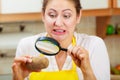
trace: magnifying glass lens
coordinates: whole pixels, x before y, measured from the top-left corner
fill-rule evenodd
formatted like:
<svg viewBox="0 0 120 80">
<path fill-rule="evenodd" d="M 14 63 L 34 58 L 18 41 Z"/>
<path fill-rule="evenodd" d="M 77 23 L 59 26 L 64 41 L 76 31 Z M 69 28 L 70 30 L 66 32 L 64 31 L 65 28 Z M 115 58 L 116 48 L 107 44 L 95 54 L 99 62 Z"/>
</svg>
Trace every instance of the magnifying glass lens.
<svg viewBox="0 0 120 80">
<path fill-rule="evenodd" d="M 37 41 L 36 43 L 36 47 L 42 52 L 44 52 L 48 54 L 57 54 L 55 53 L 59 52 L 59 47 L 53 43 L 49 41 Z"/>
<path fill-rule="evenodd" d="M 55 54 L 59 53 L 60 50 L 65 51 L 67 51 L 67 49 L 63 48 L 62 49 L 60 45 L 55 39 L 48 37 L 40 37 L 36 40 L 35 47 L 40 53 L 51 56 L 53 55 L 57 55 Z"/>
</svg>

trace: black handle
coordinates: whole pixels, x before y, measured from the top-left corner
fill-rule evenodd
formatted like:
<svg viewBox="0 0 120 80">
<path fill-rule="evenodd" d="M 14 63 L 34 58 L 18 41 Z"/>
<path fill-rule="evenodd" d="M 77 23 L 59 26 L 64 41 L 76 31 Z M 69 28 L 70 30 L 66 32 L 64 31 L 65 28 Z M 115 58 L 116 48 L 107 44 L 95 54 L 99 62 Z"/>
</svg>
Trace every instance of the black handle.
<svg viewBox="0 0 120 80">
<path fill-rule="evenodd" d="M 66 53 L 68 49 L 62 48 L 61 49 L 62 51 L 66 51 Z"/>
</svg>

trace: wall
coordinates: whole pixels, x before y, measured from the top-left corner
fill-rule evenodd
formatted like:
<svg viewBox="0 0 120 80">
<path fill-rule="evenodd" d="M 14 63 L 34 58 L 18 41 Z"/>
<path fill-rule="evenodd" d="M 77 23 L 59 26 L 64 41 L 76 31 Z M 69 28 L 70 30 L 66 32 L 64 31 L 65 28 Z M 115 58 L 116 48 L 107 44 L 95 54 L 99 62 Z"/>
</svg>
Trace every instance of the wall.
<svg viewBox="0 0 120 80">
<path fill-rule="evenodd" d="M 110 38 L 112 37 L 107 37 L 105 40 L 105 42 L 107 46 L 110 58 L 111 64 L 113 66 L 117 66 L 115 65 L 120 64 L 120 37 L 116 37 Z M 111 24 L 115 26 L 117 25 L 114 25 L 119 23 L 120 25 L 120 16 L 114 16 L 113 18 L 112 16 L 111 23 Z"/>
<path fill-rule="evenodd" d="M 24 31 L 22 32 L 26 32 L 36 34 L 40 32 L 44 32 L 45 31 L 43 25 L 43 24 L 44 23 L 40 22 L 34 21 L 36 22 L 22 22 L 8 23 L 4 23 L 0 24 L 3 26 L 3 31 L 1 32 L 6 33 L 20 32 L 20 27 L 19 29 L 20 25 L 24 25 L 25 27 Z"/>
</svg>

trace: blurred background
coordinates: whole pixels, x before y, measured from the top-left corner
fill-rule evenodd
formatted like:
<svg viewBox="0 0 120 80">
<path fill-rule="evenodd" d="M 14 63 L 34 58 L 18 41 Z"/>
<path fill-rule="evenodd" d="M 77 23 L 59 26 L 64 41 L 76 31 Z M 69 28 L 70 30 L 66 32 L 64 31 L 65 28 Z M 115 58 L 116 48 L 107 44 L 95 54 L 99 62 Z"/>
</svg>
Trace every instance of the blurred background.
<svg viewBox="0 0 120 80">
<path fill-rule="evenodd" d="M 42 21 L 41 20 L 41 12 L 42 0 L 11 0 L 13 1 L 7 0 L 0 0 L 0 80 L 12 80 L 12 72 L 11 67 L 15 54 L 17 46 L 20 40 L 25 37 L 30 36 L 37 34 L 41 32 L 45 32 L 44 26 Z M 110 59 L 111 71 L 111 80 L 120 80 L 120 0 L 80 0 L 83 8 L 82 9 L 82 17 L 80 22 L 81 23 L 77 25 L 76 30 L 77 32 L 81 33 L 85 33 L 89 35 L 95 35 L 100 37 L 104 40 L 108 50 L 108 54 Z M 94 6 L 93 4 L 94 2 Z"/>
</svg>

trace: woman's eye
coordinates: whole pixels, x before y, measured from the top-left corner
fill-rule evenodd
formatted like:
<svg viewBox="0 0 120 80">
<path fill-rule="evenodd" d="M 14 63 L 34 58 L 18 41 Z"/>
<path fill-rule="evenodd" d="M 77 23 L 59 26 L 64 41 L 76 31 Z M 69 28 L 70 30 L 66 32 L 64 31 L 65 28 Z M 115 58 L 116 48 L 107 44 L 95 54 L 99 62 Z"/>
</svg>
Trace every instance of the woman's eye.
<svg viewBox="0 0 120 80">
<path fill-rule="evenodd" d="M 65 17 L 66 19 L 72 17 L 69 15 L 64 15 L 64 19 Z"/>
<path fill-rule="evenodd" d="M 55 14 L 51 14 L 49 15 L 51 18 L 55 18 L 57 16 Z"/>
</svg>

